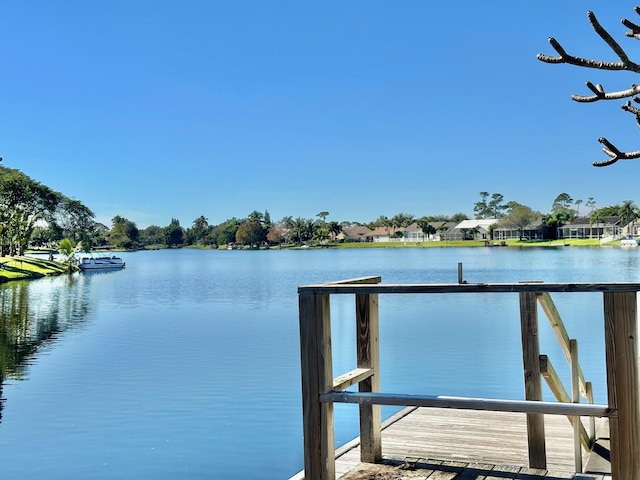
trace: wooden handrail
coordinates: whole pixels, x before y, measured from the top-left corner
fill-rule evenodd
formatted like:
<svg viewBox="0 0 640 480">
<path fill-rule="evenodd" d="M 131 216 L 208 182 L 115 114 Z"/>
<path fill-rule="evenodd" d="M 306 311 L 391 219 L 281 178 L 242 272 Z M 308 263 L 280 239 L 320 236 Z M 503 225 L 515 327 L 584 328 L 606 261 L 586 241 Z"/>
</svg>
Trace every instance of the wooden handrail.
<svg viewBox="0 0 640 480">
<path fill-rule="evenodd" d="M 524 412 L 528 418 L 530 466 L 537 468 L 545 463 L 543 428 L 535 427 L 544 414 L 573 416 L 578 448 L 586 439 L 579 417 L 609 417 L 612 480 L 640 480 L 640 392 L 637 358 L 637 294 L 640 290 L 640 283 L 544 283 L 536 282 L 485 284 L 380 284 L 380 277 L 363 277 L 350 280 L 298 287 L 299 300 L 305 472 L 307 480 L 334 480 L 335 474 L 333 404 L 337 402 L 360 404 L 361 461 L 374 462 L 381 458 L 380 405 L 419 406 L 481 410 Z M 381 393 L 379 384 L 378 317 L 378 295 L 383 294 L 430 294 L 434 293 L 516 293 L 520 295 L 520 308 L 526 400 L 515 400 Z M 598 292 L 603 294 L 606 369 L 608 405 L 577 404 L 577 390 L 584 390 L 589 402 L 593 401 L 591 384 L 580 379 L 576 342 L 570 342 L 548 292 Z M 541 368 L 538 339 L 536 306 L 539 302 L 548 315 L 563 346 L 568 341 L 573 381 L 572 402 L 543 402 L 538 386 L 545 374 L 545 368 Z M 330 298 L 331 294 L 354 294 L 356 299 L 357 368 L 335 379 L 332 374 Z M 358 392 L 336 391 L 356 384 L 360 387 Z M 569 397 L 565 390 L 561 397 Z"/>
<path fill-rule="evenodd" d="M 571 403 L 571 399 L 551 362 L 546 355 L 540 355 L 540 368 L 542 375 L 553 394 L 559 402 L 567 403 Z M 591 450 L 592 446 L 592 440 L 582 424 L 580 423 L 581 430 L 580 435 L 582 446 L 587 450 Z M 567 417 L 572 426 L 574 425 L 574 417 L 569 415 Z M 593 404 L 593 399 L 589 403 Z"/>
<path fill-rule="evenodd" d="M 570 340 L 564 324 L 556 307 L 548 292 L 541 292 L 536 295 L 538 302 L 541 306 L 558 340 L 560 346 L 568 362 L 571 363 Z M 580 392 L 583 397 L 587 399 L 586 382 L 581 368 L 578 364 L 578 375 Z"/>
<path fill-rule="evenodd" d="M 331 391 L 320 395 L 319 400 L 323 403 L 347 403 L 365 405 L 373 404 L 378 405 L 452 408 L 469 410 L 513 412 L 543 414 L 592 416 L 597 417 L 610 417 L 615 418 L 616 412 L 612 411 L 607 405 L 517 400 L 463 397 L 453 396 L 404 394 L 348 392 L 342 391 Z"/>
<path fill-rule="evenodd" d="M 338 377 L 333 380 L 333 390 L 338 391 L 344 390 L 349 387 L 358 383 L 366 379 L 371 377 L 374 373 L 372 369 L 366 368 L 356 368 Z"/>
<path fill-rule="evenodd" d="M 298 286 L 298 294 L 413 294 L 458 293 L 510 293 L 531 292 L 535 293 L 550 292 L 583 293 L 607 293 L 640 292 L 640 282 L 616 283 L 599 282 L 555 283 L 526 282 L 520 283 L 482 283 L 448 284 L 371 284 L 362 283 L 357 284 L 350 280 L 349 283 L 334 282 L 312 285 Z M 379 277 L 363 277 L 367 278 L 381 278 Z"/>
</svg>

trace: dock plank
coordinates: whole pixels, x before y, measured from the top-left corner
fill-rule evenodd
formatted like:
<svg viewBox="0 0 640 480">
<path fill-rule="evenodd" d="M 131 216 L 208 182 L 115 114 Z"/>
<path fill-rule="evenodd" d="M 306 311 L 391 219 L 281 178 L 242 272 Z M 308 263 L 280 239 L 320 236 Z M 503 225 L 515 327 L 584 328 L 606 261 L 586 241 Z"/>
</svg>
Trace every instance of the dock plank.
<svg viewBox="0 0 640 480">
<path fill-rule="evenodd" d="M 423 407 L 412 407 L 399 412 L 383 424 L 382 439 L 382 450 L 384 462 L 380 464 L 361 463 L 358 439 L 353 440 L 336 451 L 336 478 L 343 480 L 427 479 L 432 480 L 603 480 L 610 479 L 606 454 L 600 455 L 599 463 L 587 462 L 589 455 L 585 453 L 583 464 L 587 466 L 585 474 L 575 474 L 573 447 L 573 429 L 566 417 L 557 415 L 545 415 L 547 470 L 528 469 L 528 454 L 526 428 L 526 414 L 509 412 L 474 411 Z M 598 418 L 598 431 L 606 435 L 606 421 Z M 302 472 L 291 479 L 300 480 L 304 478 Z M 607 442 L 605 437 L 600 443 Z"/>
</svg>

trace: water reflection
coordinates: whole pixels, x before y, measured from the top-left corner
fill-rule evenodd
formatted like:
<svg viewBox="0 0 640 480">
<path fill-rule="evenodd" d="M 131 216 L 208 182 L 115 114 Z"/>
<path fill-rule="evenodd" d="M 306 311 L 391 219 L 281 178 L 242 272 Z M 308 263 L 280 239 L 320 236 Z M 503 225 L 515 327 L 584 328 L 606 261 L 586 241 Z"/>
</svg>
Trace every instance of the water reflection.
<svg viewBox="0 0 640 480">
<path fill-rule="evenodd" d="M 76 274 L 29 281 L 13 281 L 0 285 L 0 422 L 2 418 L 2 411 L 6 400 L 2 395 L 2 388 L 6 380 L 22 380 L 28 377 L 27 369 L 38 352 L 56 340 L 64 331 L 81 325 L 85 320 L 90 309 L 88 285 L 88 279 Z"/>
</svg>

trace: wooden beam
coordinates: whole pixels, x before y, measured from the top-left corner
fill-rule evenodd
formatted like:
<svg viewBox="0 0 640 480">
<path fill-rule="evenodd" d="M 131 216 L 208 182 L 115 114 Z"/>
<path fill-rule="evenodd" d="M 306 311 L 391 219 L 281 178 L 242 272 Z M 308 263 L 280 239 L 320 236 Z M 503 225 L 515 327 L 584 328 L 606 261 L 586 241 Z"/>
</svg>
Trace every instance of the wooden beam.
<svg viewBox="0 0 640 480">
<path fill-rule="evenodd" d="M 523 292 L 519 294 L 520 306 L 521 334 L 523 358 L 525 398 L 528 401 L 543 401 L 541 375 L 539 362 L 540 348 L 539 350 L 537 303 L 536 294 L 529 292 Z M 536 414 L 528 413 L 527 418 L 527 424 L 529 455 L 529 467 L 533 468 L 546 469 L 546 455 L 544 418 L 543 414 Z"/>
<path fill-rule="evenodd" d="M 573 283 L 542 283 L 536 282 L 514 283 L 482 283 L 452 284 L 373 284 L 363 283 L 357 284 L 349 280 L 347 284 L 338 282 L 313 285 L 299 286 L 298 293 L 355 294 L 424 294 L 447 293 L 516 293 L 529 292 L 533 293 L 546 292 L 566 292 L 570 293 L 589 292 L 640 292 L 640 282 L 624 282 L 616 283 L 612 282 L 590 283 L 585 282 Z"/>
<path fill-rule="evenodd" d="M 299 309 L 301 357 L 302 394 L 305 478 L 312 480 L 335 480 L 334 411 L 333 404 L 320 402 L 320 395 L 331 390 L 333 384 L 330 327 L 329 295 L 301 294 L 299 298 Z"/>
<path fill-rule="evenodd" d="M 366 379 L 373 375 L 373 370 L 368 368 L 356 368 L 338 377 L 333 380 L 333 390 L 337 391 L 341 391 Z"/>
<path fill-rule="evenodd" d="M 372 294 L 356 295 L 356 324 L 357 364 L 358 368 L 369 368 L 373 373 L 359 383 L 359 391 L 365 393 L 380 392 L 379 326 L 378 309 L 378 295 Z M 370 404 L 362 404 L 359 409 L 360 419 L 361 457 L 362 462 L 374 463 L 382 460 L 381 413 L 380 405 Z"/>
<path fill-rule="evenodd" d="M 566 358 L 567 362 L 571 363 L 570 340 L 562 319 L 549 293 L 547 292 L 537 293 L 537 299 L 543 310 L 556 336 Z M 587 398 L 586 384 L 583 372 L 579 363 L 577 367 L 580 391 L 583 397 Z"/>
<path fill-rule="evenodd" d="M 608 405 L 594 404 L 579 404 L 554 402 L 481 398 L 434 395 L 419 395 L 383 393 L 343 392 L 330 392 L 320 395 L 320 401 L 325 402 L 403 406 L 433 407 L 468 410 L 531 413 L 536 414 L 573 415 L 615 418 L 615 413 L 610 410 Z"/>
<path fill-rule="evenodd" d="M 571 359 L 570 364 L 572 392 L 571 401 L 576 404 L 580 403 L 579 378 L 578 371 L 579 367 L 578 344 L 576 339 L 570 339 L 570 355 Z M 576 473 L 582 473 L 583 469 L 582 462 L 581 435 L 580 427 L 582 427 L 580 416 L 573 416 L 574 443 L 574 462 Z"/>
<path fill-rule="evenodd" d="M 604 297 L 605 345 L 608 396 L 609 406 L 617 411 L 617 418 L 610 418 L 611 464 L 612 480 L 640 480 L 640 418 L 637 343 L 637 305 L 635 292 L 605 292 Z"/>
<path fill-rule="evenodd" d="M 559 402 L 572 403 L 570 398 L 551 362 L 546 355 L 540 355 L 540 367 L 541 373 L 553 394 Z M 581 432 L 580 436 L 582 444 L 586 450 L 591 450 L 593 442 L 583 425 L 580 422 Z M 574 416 L 566 416 L 572 426 L 574 425 Z M 594 417 L 590 417 L 591 420 L 595 422 Z M 593 398 L 591 398 L 591 404 L 593 404 Z"/>
</svg>

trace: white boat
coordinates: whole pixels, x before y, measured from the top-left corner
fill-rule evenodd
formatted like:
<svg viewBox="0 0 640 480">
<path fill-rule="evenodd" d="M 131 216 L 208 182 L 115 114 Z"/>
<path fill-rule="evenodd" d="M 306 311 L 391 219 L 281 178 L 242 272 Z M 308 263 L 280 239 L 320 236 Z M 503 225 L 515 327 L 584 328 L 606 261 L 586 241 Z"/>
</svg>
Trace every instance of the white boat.
<svg viewBox="0 0 640 480">
<path fill-rule="evenodd" d="M 634 239 L 624 239 L 620 241 L 620 247 L 623 248 L 637 248 L 638 246 L 638 241 Z"/>
<path fill-rule="evenodd" d="M 87 270 L 119 269 L 125 268 L 125 263 L 120 257 L 112 256 L 103 256 L 99 257 L 85 257 L 81 259 L 79 266 L 80 270 L 84 271 Z"/>
</svg>

